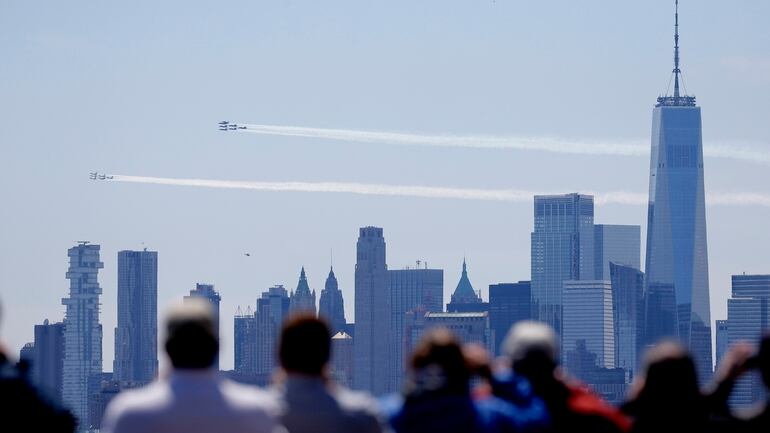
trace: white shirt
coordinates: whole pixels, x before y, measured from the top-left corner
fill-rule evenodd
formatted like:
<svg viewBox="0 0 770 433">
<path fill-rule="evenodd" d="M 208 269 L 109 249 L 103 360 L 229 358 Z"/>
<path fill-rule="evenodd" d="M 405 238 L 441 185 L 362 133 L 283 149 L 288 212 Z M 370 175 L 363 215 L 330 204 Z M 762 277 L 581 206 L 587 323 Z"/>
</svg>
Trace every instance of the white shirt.
<svg viewBox="0 0 770 433">
<path fill-rule="evenodd" d="M 275 433 L 285 431 L 277 423 L 277 402 L 268 393 L 255 387 L 239 384 L 220 377 L 214 370 L 175 370 L 168 379 L 156 381 L 143 388 L 125 391 L 116 396 L 106 409 L 101 431 L 108 433 L 173 433 L 178 432 L 191 433 L 228 432 L 249 433 Z"/>
</svg>

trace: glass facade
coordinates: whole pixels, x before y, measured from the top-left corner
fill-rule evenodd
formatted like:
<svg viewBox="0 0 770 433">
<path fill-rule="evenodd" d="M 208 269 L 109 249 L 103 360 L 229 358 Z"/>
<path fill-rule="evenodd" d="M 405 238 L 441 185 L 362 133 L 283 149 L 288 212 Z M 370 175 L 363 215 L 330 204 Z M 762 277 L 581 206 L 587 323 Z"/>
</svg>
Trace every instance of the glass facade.
<svg viewBox="0 0 770 433">
<path fill-rule="evenodd" d="M 113 368 L 115 380 L 135 384 L 147 384 L 156 377 L 158 369 L 157 342 L 157 273 L 158 269 L 157 252 L 146 251 L 119 251 L 118 256 L 118 322 L 115 331 L 115 358 Z"/>
<path fill-rule="evenodd" d="M 584 345 L 586 350 L 596 356 L 596 366 L 603 368 L 615 368 L 615 337 L 613 315 L 612 290 L 610 282 L 598 280 L 594 281 L 585 281 L 565 281 L 563 295 L 563 313 L 564 323 L 562 335 L 563 359 L 565 365 L 570 353 L 578 350 Z"/>
<path fill-rule="evenodd" d="M 496 355 L 500 354 L 502 343 L 510 328 L 519 321 L 531 319 L 532 315 L 531 292 L 531 283 L 528 281 L 521 281 L 517 283 L 502 283 L 489 285 L 489 314 L 490 326 L 494 332 L 495 340 Z"/>
<path fill-rule="evenodd" d="M 743 341 L 758 343 L 763 333 L 767 330 L 770 323 L 770 275 L 733 275 L 732 280 L 732 298 L 728 300 L 728 344 L 732 345 L 738 342 Z M 731 404 L 744 407 L 752 405 L 766 398 L 767 394 L 759 374 L 755 372 L 750 373 L 739 379 L 730 398 Z"/>
<path fill-rule="evenodd" d="M 441 312 L 443 304 L 443 269 L 404 269 L 402 270 L 388 270 L 388 284 L 391 295 L 391 336 L 392 340 L 389 391 L 393 392 L 399 389 L 405 373 L 404 368 L 409 353 L 404 332 L 405 328 L 405 317 L 408 312 Z"/>
<path fill-rule="evenodd" d="M 610 280 L 610 262 L 628 266 L 637 269 L 641 269 L 640 261 L 641 235 L 641 231 L 640 226 L 634 225 L 618 225 L 596 224 L 594 245 L 595 249 L 594 257 L 595 271 L 594 278 L 598 280 Z"/>
<path fill-rule="evenodd" d="M 189 295 L 185 296 L 185 300 L 193 298 L 201 298 L 207 300 L 211 305 L 214 317 L 214 322 L 213 326 L 218 341 L 219 341 L 220 319 L 220 306 L 221 298 L 219 293 L 214 289 L 214 285 L 206 284 L 196 283 L 196 288 L 190 291 Z M 219 356 L 217 355 L 214 368 L 219 369 Z"/>
<path fill-rule="evenodd" d="M 637 369 L 639 358 L 643 351 L 642 340 L 644 309 L 644 274 L 636 268 L 610 262 L 610 277 L 613 301 L 613 313 L 615 332 L 615 353 L 616 367 L 622 368 L 628 372 L 631 378 Z"/>
<path fill-rule="evenodd" d="M 647 336 L 650 343 L 661 337 L 677 337 L 690 348 L 695 357 L 701 381 L 709 380 L 712 373 L 711 332 L 707 248 L 700 107 L 695 106 L 694 97 L 686 98 L 662 98 L 653 113 L 646 261 L 647 292 L 660 294 L 667 288 L 672 290 L 676 306 L 672 317 L 668 314 L 654 316 L 657 306 L 647 306 L 648 319 L 657 322 L 674 320 L 672 323 L 658 323 L 657 332 Z"/>
<path fill-rule="evenodd" d="M 531 244 L 532 302 L 536 318 L 550 325 L 560 334 L 562 327 L 562 300 L 563 282 L 567 280 L 594 279 L 594 264 L 594 207 L 593 196 L 574 193 L 563 195 L 534 196 L 534 230 L 531 235 Z"/>
<path fill-rule="evenodd" d="M 70 409 L 83 428 L 89 421 L 89 396 L 98 390 L 99 384 L 98 378 L 102 371 L 102 326 L 99 322 L 101 288 L 98 281 L 98 270 L 104 267 L 100 259 L 100 246 L 84 242 L 68 250 L 70 262 L 66 277 L 70 282 L 70 296 L 61 300 L 66 309 L 64 324 L 64 354 L 62 386 L 62 397 L 64 405 Z"/>
</svg>

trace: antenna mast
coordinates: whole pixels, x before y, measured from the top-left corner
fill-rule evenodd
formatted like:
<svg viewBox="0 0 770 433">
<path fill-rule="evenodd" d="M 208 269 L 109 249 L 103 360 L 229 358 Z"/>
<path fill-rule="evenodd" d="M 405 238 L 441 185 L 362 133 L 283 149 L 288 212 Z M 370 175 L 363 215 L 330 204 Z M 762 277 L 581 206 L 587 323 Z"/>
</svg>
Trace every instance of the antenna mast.
<svg viewBox="0 0 770 433">
<path fill-rule="evenodd" d="M 678 0 L 675 0 L 675 37 L 674 35 L 675 42 L 674 65 L 673 72 L 675 76 L 674 91 L 674 97 L 677 101 L 680 97 L 679 78 L 681 71 L 679 65 L 680 60 L 679 53 L 679 40 L 678 7 Z"/>
</svg>

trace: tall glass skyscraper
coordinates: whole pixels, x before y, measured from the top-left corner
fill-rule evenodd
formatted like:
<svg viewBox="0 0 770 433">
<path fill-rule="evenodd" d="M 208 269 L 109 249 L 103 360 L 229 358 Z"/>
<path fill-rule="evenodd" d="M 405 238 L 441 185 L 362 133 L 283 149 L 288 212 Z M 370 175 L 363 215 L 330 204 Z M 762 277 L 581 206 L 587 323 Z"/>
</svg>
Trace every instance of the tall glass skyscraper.
<svg viewBox="0 0 770 433">
<path fill-rule="evenodd" d="M 78 245 L 68 250 L 70 262 L 66 277 L 70 282 L 69 297 L 61 300 L 66 309 L 64 324 L 64 332 L 65 356 L 63 364 L 62 396 L 63 402 L 72 412 L 77 419 L 81 429 L 86 428 L 89 417 L 89 396 L 98 389 L 100 376 L 102 372 L 102 326 L 99 322 L 99 296 L 103 292 L 98 282 L 98 270 L 104 267 L 100 259 L 100 246 L 81 241 Z"/>
<path fill-rule="evenodd" d="M 121 382 L 129 382 L 133 385 L 147 384 L 155 378 L 158 368 L 157 345 L 157 251 L 119 251 L 118 256 L 118 313 L 117 317 L 118 323 L 115 329 L 115 342 L 114 379 Z"/>
<path fill-rule="evenodd" d="M 666 327 L 674 330 L 674 335 L 689 347 L 695 357 L 701 380 L 706 380 L 712 375 L 711 332 L 706 227 L 704 195 L 704 179 L 701 123 L 701 112 L 694 97 L 680 92 L 678 5 L 675 21 L 675 59 L 673 72 L 674 94 L 659 97 L 653 112 L 646 260 L 647 290 L 673 291 L 676 307 L 673 322 Z M 659 321 L 670 318 L 655 318 L 648 315 L 648 319 Z"/>
<path fill-rule="evenodd" d="M 383 235 L 383 229 L 376 227 L 365 227 L 360 229 L 357 245 L 357 259 L 355 269 L 355 290 L 354 385 L 357 389 L 365 390 L 377 395 L 381 395 L 389 391 L 391 338 L 391 299 L 389 287 L 386 260 L 386 245 Z"/>
<path fill-rule="evenodd" d="M 531 235 L 531 283 L 533 310 L 536 319 L 547 323 L 561 334 L 563 282 L 569 280 L 594 280 L 594 209 L 593 196 L 574 194 L 534 196 L 534 230 Z"/>
</svg>

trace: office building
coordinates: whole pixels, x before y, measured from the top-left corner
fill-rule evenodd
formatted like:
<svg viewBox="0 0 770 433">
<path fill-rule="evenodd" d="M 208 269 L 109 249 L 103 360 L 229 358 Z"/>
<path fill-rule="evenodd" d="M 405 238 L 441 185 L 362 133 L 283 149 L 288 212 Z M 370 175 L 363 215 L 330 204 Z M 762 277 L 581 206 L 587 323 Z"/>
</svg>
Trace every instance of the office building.
<svg viewBox="0 0 770 433">
<path fill-rule="evenodd" d="M 531 319 L 532 315 L 531 292 L 531 283 L 528 281 L 520 281 L 517 283 L 502 283 L 489 285 L 489 316 L 490 324 L 495 336 L 495 341 L 496 355 L 500 354 L 502 343 L 510 328 L 519 321 Z"/>
<path fill-rule="evenodd" d="M 249 306 L 244 313 L 239 306 L 234 317 L 234 371 L 241 375 L 252 375 L 256 374 L 256 366 L 257 318 Z"/>
<path fill-rule="evenodd" d="M 565 364 L 571 352 L 577 350 L 580 342 L 585 343 L 586 350 L 597 356 L 596 365 L 601 368 L 615 368 L 615 341 L 613 317 L 612 288 L 610 281 L 593 280 L 583 281 L 565 281 L 563 296 L 563 325 L 562 336 L 563 358 Z"/>
<path fill-rule="evenodd" d="M 120 382 L 149 383 L 156 377 L 158 369 L 157 343 L 157 281 L 158 267 L 157 252 L 145 250 L 141 251 L 119 251 L 118 256 L 117 313 L 117 326 L 115 330 L 115 356 L 113 368 L 114 380 Z"/>
<path fill-rule="evenodd" d="M 489 307 L 488 303 L 483 302 L 480 294 L 475 291 L 468 277 L 467 266 L 464 258 L 462 266 L 462 271 L 460 279 L 451 297 L 451 301 L 447 305 L 447 312 L 479 312 L 488 311 Z"/>
<path fill-rule="evenodd" d="M 353 338 L 347 333 L 341 331 L 332 336 L 331 343 L 331 376 L 336 382 L 346 387 L 352 387 L 353 383 L 354 355 L 354 345 Z"/>
<path fill-rule="evenodd" d="M 587 349 L 586 340 L 578 340 L 574 350 L 570 350 L 566 356 L 565 365 L 570 374 L 578 378 L 606 401 L 615 405 L 619 405 L 624 402 L 627 396 L 628 380 L 628 372 L 622 368 L 606 368 L 598 365 L 598 359 L 597 355 Z"/>
<path fill-rule="evenodd" d="M 29 368 L 33 368 L 36 363 L 35 356 L 36 355 L 35 351 L 34 342 L 29 342 L 24 344 L 24 346 L 20 349 L 19 356 L 19 361 L 25 363 Z"/>
<path fill-rule="evenodd" d="M 342 293 L 338 286 L 338 282 L 332 268 L 331 267 L 329 273 L 325 282 L 325 286 L 321 293 L 319 303 L 319 317 L 327 321 L 333 334 L 346 330 L 346 322 L 344 310 L 344 303 Z"/>
<path fill-rule="evenodd" d="M 220 327 L 220 307 L 221 297 L 219 293 L 214 289 L 214 285 L 208 284 L 196 283 L 196 288 L 190 291 L 189 295 L 185 296 L 185 301 L 193 298 L 204 299 L 210 303 L 214 317 L 214 323 L 213 325 L 217 340 L 219 341 Z M 215 363 L 215 368 L 219 370 L 219 356 L 218 354 Z"/>
<path fill-rule="evenodd" d="M 770 281 L 770 275 L 744 275 L 732 275 L 732 296 L 728 301 L 728 345 L 733 345 L 741 341 L 751 342 L 758 344 L 764 332 L 770 329 Z M 731 404 L 740 407 L 746 407 L 766 398 L 767 394 L 759 373 L 751 372 L 738 380 L 730 399 Z"/>
<path fill-rule="evenodd" d="M 707 237 L 705 208 L 704 175 L 701 121 L 701 109 L 696 104 L 696 97 L 680 93 L 679 37 L 678 9 L 676 14 L 674 67 L 672 80 L 674 84 L 673 94 L 659 97 L 653 111 L 646 258 L 646 282 L 648 289 L 672 290 L 676 304 L 674 323 L 661 326 L 675 330 L 666 337 L 678 337 L 692 351 L 702 383 L 709 380 L 712 374 L 711 328 L 709 291 Z M 647 318 L 657 322 L 672 319 L 665 316 Z"/>
<path fill-rule="evenodd" d="M 316 316 L 316 295 L 314 289 L 311 293 L 307 280 L 304 267 L 302 267 L 297 287 L 295 291 L 290 294 L 290 313 L 308 313 Z"/>
<path fill-rule="evenodd" d="M 63 323 L 51 323 L 46 319 L 42 325 L 34 325 L 34 335 L 35 361 L 33 365 L 32 376 L 33 383 L 39 388 L 44 395 L 56 402 L 62 402 L 62 386 L 64 355 L 64 337 L 65 329 Z"/>
<path fill-rule="evenodd" d="M 593 278 L 597 280 L 610 280 L 610 263 L 620 264 L 637 269 L 641 270 L 640 256 L 641 240 L 641 230 L 639 225 L 618 225 L 596 224 L 594 227 L 595 238 L 594 239 L 594 253 L 595 275 Z"/>
<path fill-rule="evenodd" d="M 633 377 L 638 368 L 638 363 L 644 348 L 643 341 L 644 295 L 644 275 L 638 268 L 631 266 L 610 262 L 610 278 L 612 291 L 613 313 L 613 325 L 615 332 L 615 366 L 626 370 L 629 374 L 629 378 Z"/>
<path fill-rule="evenodd" d="M 719 368 L 721 361 L 729 348 L 729 325 L 727 320 L 716 320 L 715 323 L 716 334 L 715 338 L 716 342 L 715 355 L 715 369 Z"/>
<path fill-rule="evenodd" d="M 534 230 L 531 235 L 531 282 L 533 309 L 536 318 L 552 326 L 558 333 L 562 333 L 562 293 L 565 280 L 592 280 L 594 276 L 594 213 L 593 196 L 575 194 L 534 196 Z"/>
<path fill-rule="evenodd" d="M 378 396 L 388 392 L 390 383 L 391 317 L 391 302 L 387 278 L 386 247 L 382 228 L 372 227 L 360 228 L 357 244 L 357 260 L 355 270 L 355 288 L 354 387 L 358 389 L 368 391 Z"/>
<path fill-rule="evenodd" d="M 477 343 L 484 347 L 491 353 L 495 352 L 494 342 L 495 340 L 494 331 L 490 328 L 489 316 L 489 312 L 428 312 L 423 315 L 424 321 L 423 332 L 432 328 L 440 327 L 448 329 L 454 333 L 462 343 Z M 421 333 L 413 333 L 412 347 L 413 349 L 421 336 Z"/>
<path fill-rule="evenodd" d="M 404 331 L 406 314 L 411 311 L 419 310 L 423 311 L 438 312 L 442 311 L 443 301 L 443 270 L 437 269 L 404 269 L 400 270 L 387 270 L 388 286 L 391 296 L 391 310 L 390 321 L 392 347 L 390 352 L 391 362 L 388 389 L 390 393 L 399 390 L 405 372 L 405 363 L 409 353 L 406 346 Z"/>
<path fill-rule="evenodd" d="M 256 343 L 255 348 L 256 368 L 256 374 L 262 377 L 269 377 L 276 365 L 276 347 L 281 327 L 284 321 L 289 316 L 290 300 L 287 290 L 281 285 L 276 285 L 263 292 L 257 302 L 256 315 Z"/>
<path fill-rule="evenodd" d="M 99 386 L 93 378 L 102 373 L 102 326 L 99 321 L 100 305 L 99 296 L 102 292 L 98 279 L 98 270 L 104 267 L 99 255 L 101 246 L 80 241 L 77 246 L 70 248 L 68 254 L 70 262 L 66 277 L 70 282 L 69 297 L 62 299 L 62 303 L 66 308 L 64 323 L 64 353 L 62 387 L 62 398 L 64 405 L 72 411 L 82 429 L 87 426 L 89 413 L 89 397 Z"/>
</svg>

